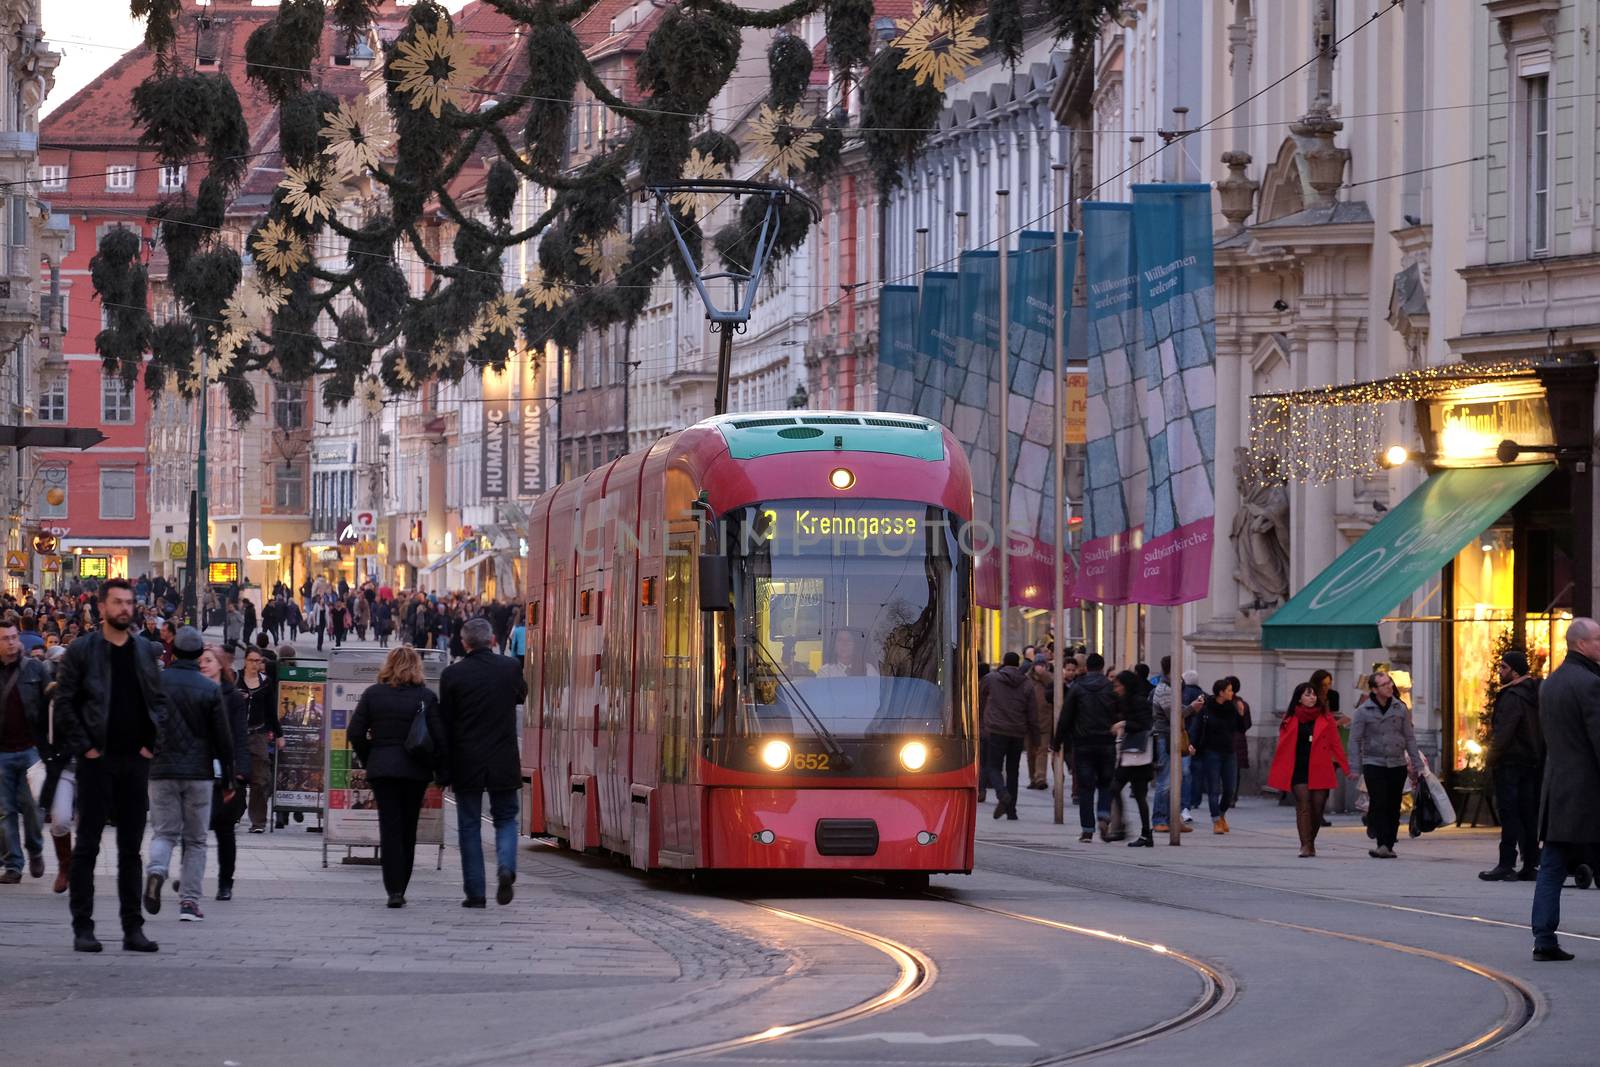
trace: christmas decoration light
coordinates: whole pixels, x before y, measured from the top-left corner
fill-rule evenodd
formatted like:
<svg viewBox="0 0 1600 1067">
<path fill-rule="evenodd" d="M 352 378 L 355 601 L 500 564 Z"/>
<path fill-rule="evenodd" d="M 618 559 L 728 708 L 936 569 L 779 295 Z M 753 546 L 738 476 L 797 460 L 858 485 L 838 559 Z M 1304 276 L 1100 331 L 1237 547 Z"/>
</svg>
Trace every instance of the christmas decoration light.
<svg viewBox="0 0 1600 1067">
<path fill-rule="evenodd" d="M 304 241 L 281 220 L 272 218 L 260 229 L 252 246 L 258 261 L 263 267 L 281 276 L 286 276 L 298 270 L 309 261 Z"/>
<path fill-rule="evenodd" d="M 1250 397 L 1249 440 L 1246 477 L 1260 485 L 1302 482 L 1319 485 L 1339 478 L 1374 476 L 1383 469 L 1378 457 L 1386 455 L 1381 445 L 1389 426 L 1387 405 L 1431 399 L 1467 385 L 1532 377 L 1533 362 L 1526 358 L 1483 363 L 1452 363 L 1413 369 L 1385 379 Z"/>
<path fill-rule="evenodd" d="M 320 218 L 331 218 L 340 204 L 348 197 L 349 189 L 336 174 L 319 161 L 302 168 L 285 167 L 285 176 L 278 186 L 285 191 L 284 202 L 296 217 L 314 225 Z"/>
<path fill-rule="evenodd" d="M 729 175 L 728 168 L 722 163 L 696 149 L 692 150 L 682 169 L 681 179 L 685 181 L 697 181 L 726 179 Z M 672 194 L 671 201 L 676 208 L 703 221 L 724 197 L 710 193 L 698 193 L 685 191 Z"/>
<path fill-rule="evenodd" d="M 474 82 L 486 73 L 486 69 L 475 62 L 473 46 L 463 37 L 457 36 L 447 24 L 442 23 L 436 33 L 420 28 L 413 40 L 402 40 L 397 43 L 398 56 L 389 65 L 390 72 L 399 75 L 401 80 L 396 90 L 399 94 L 409 96 L 411 109 L 427 108 L 435 119 L 440 119 L 443 105 L 447 103 L 464 112 L 469 110 L 469 92 Z"/>
<path fill-rule="evenodd" d="M 817 148 L 823 137 L 822 133 L 812 129 L 812 119 L 808 116 L 800 116 L 788 108 L 775 110 L 764 103 L 750 130 L 751 143 L 762 156 L 763 162 L 758 174 L 771 173 L 784 180 L 804 170 L 808 162 L 817 157 Z"/>
<path fill-rule="evenodd" d="M 378 169 L 384 155 L 394 143 L 394 131 L 387 110 L 367 97 L 360 97 L 353 101 L 342 101 L 336 111 L 324 113 L 323 118 L 327 124 L 320 132 L 320 137 L 328 142 L 322 151 L 331 158 L 337 173 L 346 177 L 353 177 L 368 169 Z"/>
<path fill-rule="evenodd" d="M 962 81 L 968 68 L 978 65 L 978 52 L 988 44 L 988 40 L 973 33 L 979 20 L 979 15 L 965 16 L 937 4 L 927 9 L 915 11 L 911 18 L 897 21 L 896 25 L 902 32 L 891 44 L 904 52 L 899 67 L 912 71 L 919 85 L 930 82 L 941 94 L 950 80 Z"/>
</svg>

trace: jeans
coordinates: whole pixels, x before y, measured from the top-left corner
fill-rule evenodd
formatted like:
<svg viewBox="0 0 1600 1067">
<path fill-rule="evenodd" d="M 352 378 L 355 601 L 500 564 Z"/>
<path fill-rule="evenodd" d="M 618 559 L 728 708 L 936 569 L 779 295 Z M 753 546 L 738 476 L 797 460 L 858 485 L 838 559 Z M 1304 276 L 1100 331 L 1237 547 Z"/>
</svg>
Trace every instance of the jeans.
<svg viewBox="0 0 1600 1067">
<path fill-rule="evenodd" d="M 1183 757 L 1182 808 L 1193 811 L 1198 808 L 1204 792 L 1205 779 L 1204 774 L 1204 763 L 1202 755 L 1197 753 L 1194 757 Z"/>
<path fill-rule="evenodd" d="M 1154 778 L 1154 794 L 1152 804 L 1155 822 L 1169 825 L 1169 820 L 1178 818 L 1179 812 L 1171 811 L 1170 768 L 1168 758 L 1171 738 L 1159 732 L 1154 732 L 1152 736 L 1155 747 L 1153 753 L 1152 763 Z"/>
<path fill-rule="evenodd" d="M 148 810 L 148 774 L 150 761 L 140 755 L 105 755 L 93 759 L 79 758 L 77 773 L 79 813 L 79 835 L 74 845 L 69 878 L 69 900 L 73 929 L 79 933 L 93 934 L 94 870 L 108 817 L 116 814 L 117 882 L 121 922 L 125 933 L 140 929 L 144 923 L 141 911 L 141 849 Z"/>
<path fill-rule="evenodd" d="M 385 891 L 390 894 L 404 894 L 413 871 L 418 821 L 427 786 L 425 781 L 400 778 L 379 778 L 370 780 L 378 808 L 380 840 L 380 855 Z"/>
<path fill-rule="evenodd" d="M 1498 866 L 1508 869 L 1515 868 L 1520 847 L 1523 868 L 1531 869 L 1539 863 L 1537 832 L 1538 809 L 1542 780 L 1541 768 L 1522 765 L 1501 765 L 1493 771 L 1495 798 L 1501 824 Z"/>
<path fill-rule="evenodd" d="M 1077 789 L 1081 830 L 1086 833 L 1093 832 L 1097 819 L 1109 819 L 1112 787 L 1115 771 L 1115 749 L 1113 745 L 1079 743 L 1074 750 L 1074 779 Z"/>
<path fill-rule="evenodd" d="M 42 854 L 43 844 L 37 813 L 31 820 L 23 817 L 25 802 L 32 807 L 31 788 L 27 781 L 27 771 L 39 758 L 36 749 L 30 748 L 21 752 L 0 753 L 0 823 L 3 827 L 5 840 L 4 855 L 0 858 L 6 871 L 20 873 L 24 865 L 22 843 L 25 837 L 28 854 L 37 855 Z"/>
<path fill-rule="evenodd" d="M 1213 820 L 1222 818 L 1233 805 L 1237 786 L 1237 757 L 1231 753 L 1208 751 L 1199 754 L 1201 765 L 1202 787 L 1207 799 L 1210 815 Z"/>
<path fill-rule="evenodd" d="M 1535 949 L 1558 948 L 1557 931 L 1560 919 L 1560 899 L 1563 884 L 1568 874 L 1565 846 L 1557 843 L 1546 842 L 1543 847 L 1534 891 L 1531 922 Z"/>
<path fill-rule="evenodd" d="M 1397 841 L 1400 809 L 1407 772 L 1405 767 L 1386 767 L 1374 765 L 1363 765 L 1362 770 L 1369 796 L 1368 827 L 1373 833 L 1378 847 L 1393 847 Z"/>
<path fill-rule="evenodd" d="M 167 877 L 173 851 L 181 839 L 182 853 L 180 901 L 195 902 L 200 899 L 205 866 L 214 785 L 212 779 L 158 779 L 150 781 L 150 820 L 153 831 L 146 874 Z"/>
<path fill-rule="evenodd" d="M 466 896 L 472 899 L 482 899 L 486 896 L 481 835 L 482 790 L 474 789 L 465 793 L 456 791 L 459 844 L 463 873 L 463 883 Z M 518 826 L 518 789 L 489 790 L 490 810 L 495 832 L 495 850 L 498 870 L 515 873 Z"/>
<path fill-rule="evenodd" d="M 1020 783 L 1020 762 L 1025 749 L 1025 738 L 991 734 L 988 739 L 988 756 L 985 771 L 986 783 L 997 791 L 997 800 L 1004 801 L 1007 797 L 1013 805 L 1017 800 Z"/>
</svg>

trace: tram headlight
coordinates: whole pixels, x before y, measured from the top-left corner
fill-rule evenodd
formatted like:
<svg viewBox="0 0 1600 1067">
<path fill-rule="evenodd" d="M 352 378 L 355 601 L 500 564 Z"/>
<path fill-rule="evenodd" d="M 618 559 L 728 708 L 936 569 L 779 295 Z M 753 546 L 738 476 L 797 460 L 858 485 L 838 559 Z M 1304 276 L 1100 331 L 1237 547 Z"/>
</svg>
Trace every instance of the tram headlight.
<svg viewBox="0 0 1600 1067">
<path fill-rule="evenodd" d="M 851 488 L 855 482 L 855 477 L 852 471 L 847 468 L 841 467 L 833 469 L 830 473 L 830 484 L 837 490 L 843 491 Z"/>
<path fill-rule="evenodd" d="M 769 768 L 775 770 L 783 769 L 789 764 L 792 752 L 791 747 L 786 741 L 776 739 L 767 742 L 761 749 L 760 754 L 761 761 Z"/>
<path fill-rule="evenodd" d="M 925 766 L 929 755 L 927 746 L 922 741 L 911 741 L 904 745 L 899 752 L 899 759 L 903 767 L 909 771 L 919 771 Z"/>
</svg>

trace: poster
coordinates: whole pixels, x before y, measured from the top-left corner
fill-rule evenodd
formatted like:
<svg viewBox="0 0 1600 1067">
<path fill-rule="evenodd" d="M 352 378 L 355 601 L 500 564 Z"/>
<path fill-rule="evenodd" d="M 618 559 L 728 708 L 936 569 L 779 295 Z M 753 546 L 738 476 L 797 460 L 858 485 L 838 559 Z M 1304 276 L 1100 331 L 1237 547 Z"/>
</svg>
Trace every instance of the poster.
<svg viewBox="0 0 1600 1067">
<path fill-rule="evenodd" d="M 323 804 L 324 775 L 323 756 L 323 733 L 325 713 L 325 668 L 292 665 L 279 667 L 279 717 L 282 735 L 278 743 L 277 772 L 274 799 L 275 809 L 294 811 L 321 811 Z"/>
<path fill-rule="evenodd" d="M 365 689 L 377 683 L 377 675 L 388 653 L 383 650 L 341 649 L 332 651 L 326 672 L 327 714 L 324 746 L 328 787 L 324 815 L 324 846 L 377 846 L 380 842 L 377 805 L 366 773 L 348 742 L 347 732 L 350 719 Z M 418 844 L 442 844 L 444 831 L 443 791 L 436 786 L 430 786 L 425 794 L 417 828 Z M 421 650 L 426 683 L 437 692 L 438 679 L 443 667 L 442 656 Z"/>
</svg>

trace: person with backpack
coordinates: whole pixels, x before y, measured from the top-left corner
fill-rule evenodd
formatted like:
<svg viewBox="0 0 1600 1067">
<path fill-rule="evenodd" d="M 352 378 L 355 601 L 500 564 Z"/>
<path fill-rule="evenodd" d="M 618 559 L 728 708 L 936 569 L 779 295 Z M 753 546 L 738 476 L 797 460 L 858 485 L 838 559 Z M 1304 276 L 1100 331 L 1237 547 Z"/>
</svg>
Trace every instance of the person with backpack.
<svg viewBox="0 0 1600 1067">
<path fill-rule="evenodd" d="M 1080 842 L 1092 842 L 1097 825 L 1103 839 L 1109 841 L 1111 792 L 1116 768 L 1115 738 L 1112 727 L 1118 717 L 1115 697 L 1110 679 L 1106 678 L 1104 658 L 1098 653 L 1088 653 L 1085 664 L 1085 671 L 1066 693 L 1053 742 L 1053 748 L 1073 751 L 1073 775 L 1080 811 Z"/>
<path fill-rule="evenodd" d="M 1501 829 L 1498 864 L 1477 876 L 1484 881 L 1535 881 L 1539 862 L 1537 827 L 1539 794 L 1543 776 L 1544 746 L 1539 714 L 1540 681 L 1530 676 L 1529 660 L 1522 650 L 1506 650 L 1497 665 L 1499 682 L 1490 721 L 1491 735 L 1485 764 L 1492 776 Z M 1520 849 L 1522 864 L 1520 871 L 1515 864 Z"/>
<path fill-rule="evenodd" d="M 438 698 L 426 685 L 421 657 L 412 647 L 402 646 L 390 650 L 379 672 L 377 682 L 363 691 L 347 727 L 348 740 L 367 775 L 378 810 L 382 876 L 389 909 L 405 907 L 405 894 L 414 866 L 418 819 L 428 785 L 438 769 L 447 766 L 448 749 Z M 414 751 L 407 743 L 419 713 L 426 724 L 431 752 Z"/>
</svg>

